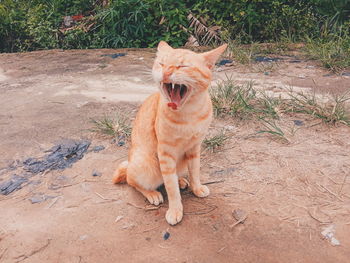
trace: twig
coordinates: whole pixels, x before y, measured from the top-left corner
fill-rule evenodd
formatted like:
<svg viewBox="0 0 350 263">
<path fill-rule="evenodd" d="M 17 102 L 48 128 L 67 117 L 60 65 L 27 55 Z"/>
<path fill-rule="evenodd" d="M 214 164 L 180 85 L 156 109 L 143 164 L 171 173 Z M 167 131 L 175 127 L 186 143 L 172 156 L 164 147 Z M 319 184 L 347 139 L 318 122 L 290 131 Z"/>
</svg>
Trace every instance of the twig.
<svg viewBox="0 0 350 263">
<path fill-rule="evenodd" d="M 110 198 L 106 198 L 97 192 L 94 193 L 102 199 L 108 201 L 118 201 L 119 199 Z"/>
<path fill-rule="evenodd" d="M 148 205 L 143 209 L 147 211 L 153 210 L 157 210 L 161 207 L 163 206 L 161 204 L 157 206 L 153 205 Z"/>
<path fill-rule="evenodd" d="M 161 245 L 161 244 L 157 245 L 161 248 L 166 249 L 171 248 L 171 246 L 167 247 Z"/>
<path fill-rule="evenodd" d="M 222 179 L 220 180 L 215 181 L 211 181 L 204 183 L 203 184 L 203 185 L 207 185 L 212 184 L 221 183 L 225 181 L 226 180 Z"/>
<path fill-rule="evenodd" d="M 326 224 L 333 223 L 331 221 L 325 222 L 327 221 L 322 221 L 317 218 L 313 215 L 311 213 L 309 210 L 306 210 L 307 212 L 310 216 L 312 218 L 318 222 L 322 224 Z"/>
<path fill-rule="evenodd" d="M 344 177 L 343 181 L 341 185 L 341 187 L 338 193 L 340 196 L 341 193 L 347 178 L 347 176 L 350 174 L 346 174 Z"/>
<path fill-rule="evenodd" d="M 51 103 L 62 104 L 66 104 L 64 102 L 58 101 L 49 101 L 51 100 L 47 101 Z"/>
<path fill-rule="evenodd" d="M 27 255 L 23 254 L 19 256 L 15 257 L 15 259 L 19 259 L 19 260 L 16 261 L 16 263 L 20 262 L 32 256 L 37 253 L 41 252 L 43 250 L 47 247 L 48 247 L 51 241 L 51 239 L 48 239 L 46 244 L 43 246 L 37 249 L 32 251 L 31 253 Z M 22 258 L 20 259 L 18 258 Z"/>
<path fill-rule="evenodd" d="M 138 206 L 129 202 L 127 202 L 127 204 L 134 207 L 138 209 L 142 209 L 143 211 L 144 207 Z"/>
<path fill-rule="evenodd" d="M 134 207 L 138 209 L 147 210 L 145 211 L 155 210 L 159 209 L 161 206 L 160 204 L 159 206 L 149 205 L 144 207 L 138 206 L 129 202 L 127 202 L 127 204 Z"/>
<path fill-rule="evenodd" d="M 0 260 L 1 260 L 3 256 L 6 252 L 8 249 L 7 247 L 5 250 L 4 248 L 4 250 L 0 255 Z"/>
<path fill-rule="evenodd" d="M 324 186 L 320 184 L 317 183 L 315 184 L 321 187 L 327 191 L 329 193 L 335 197 L 339 200 L 343 202 L 343 200 L 338 196 L 330 190 Z"/>
<path fill-rule="evenodd" d="M 225 246 L 223 247 L 216 252 L 219 253 L 225 249 L 227 247 Z"/>
<path fill-rule="evenodd" d="M 160 225 L 157 226 L 149 229 L 147 229 L 137 233 L 138 234 L 139 234 L 151 231 L 156 229 L 160 227 Z"/>
<path fill-rule="evenodd" d="M 241 223 L 242 223 L 247 219 L 248 215 L 246 215 L 239 220 L 234 223 L 235 224 L 230 225 L 230 228 L 232 228 Z"/>
<path fill-rule="evenodd" d="M 61 196 L 57 196 L 55 199 L 55 201 L 54 199 L 48 207 L 47 206 L 48 209 L 52 207 L 58 200 Z"/>
<path fill-rule="evenodd" d="M 213 205 L 212 207 L 212 205 L 208 205 L 204 203 L 198 201 L 192 200 L 190 201 L 195 202 L 207 207 L 208 209 L 205 208 L 197 210 L 198 211 L 190 211 L 188 212 L 184 211 L 184 215 L 200 215 L 207 214 L 215 210 L 216 208 L 217 210 L 217 206 Z"/>
</svg>

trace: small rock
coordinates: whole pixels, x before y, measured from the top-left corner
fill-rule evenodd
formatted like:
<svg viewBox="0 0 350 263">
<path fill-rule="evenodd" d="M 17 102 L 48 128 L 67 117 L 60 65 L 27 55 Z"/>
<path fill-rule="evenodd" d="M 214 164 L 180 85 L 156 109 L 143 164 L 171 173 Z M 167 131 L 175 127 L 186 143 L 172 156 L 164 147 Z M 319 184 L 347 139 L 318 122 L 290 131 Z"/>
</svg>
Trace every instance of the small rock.
<svg viewBox="0 0 350 263">
<path fill-rule="evenodd" d="M 170 236 L 170 234 L 167 230 L 163 235 L 163 239 L 166 240 L 168 240 Z"/>
<path fill-rule="evenodd" d="M 295 59 L 295 60 L 288 61 L 291 63 L 301 63 L 301 60 L 299 60 Z"/>
<path fill-rule="evenodd" d="M 269 75 L 271 73 L 267 72 L 264 72 L 264 75 Z"/>
<path fill-rule="evenodd" d="M 115 222 L 119 222 L 120 220 L 124 218 L 124 217 L 119 215 L 119 216 L 116 217 Z"/>
<path fill-rule="evenodd" d="M 125 224 L 120 228 L 124 229 L 127 229 L 135 227 L 135 224 L 131 223 L 127 223 L 129 224 Z"/>
<path fill-rule="evenodd" d="M 79 240 L 84 240 L 88 238 L 88 235 L 81 235 L 79 238 Z"/>
<path fill-rule="evenodd" d="M 256 56 L 254 60 L 257 62 L 276 62 L 284 59 L 280 58 L 266 57 L 264 56 Z"/>
<path fill-rule="evenodd" d="M 321 233 L 324 238 L 330 241 L 330 243 L 334 246 L 339 246 L 340 244 L 340 242 L 334 237 L 335 233 L 335 226 L 332 224 L 325 228 L 324 229 Z"/>
<path fill-rule="evenodd" d="M 104 56 L 109 57 L 113 59 L 124 56 L 128 53 L 115 53 L 113 54 L 105 54 L 100 56 Z"/>
<path fill-rule="evenodd" d="M 244 223 L 245 219 L 247 218 L 247 214 L 245 210 L 239 209 L 235 209 L 233 212 L 233 216 L 236 220 L 242 222 L 240 223 Z"/>
<path fill-rule="evenodd" d="M 28 199 L 30 200 L 32 204 L 39 203 L 43 202 L 44 200 L 45 199 L 41 196 L 34 196 Z"/>
<path fill-rule="evenodd" d="M 92 176 L 95 177 L 99 177 L 103 175 L 101 173 L 97 171 L 93 171 Z"/>
<path fill-rule="evenodd" d="M 92 151 L 96 153 L 105 149 L 106 148 L 102 145 L 98 145 L 98 146 L 93 147 Z"/>
<path fill-rule="evenodd" d="M 304 122 L 300 120 L 293 120 L 294 124 L 297 126 L 303 126 L 304 124 Z"/>
<path fill-rule="evenodd" d="M 217 64 L 220 66 L 227 65 L 228 64 L 232 65 L 233 61 L 229 59 L 223 59 Z"/>
</svg>

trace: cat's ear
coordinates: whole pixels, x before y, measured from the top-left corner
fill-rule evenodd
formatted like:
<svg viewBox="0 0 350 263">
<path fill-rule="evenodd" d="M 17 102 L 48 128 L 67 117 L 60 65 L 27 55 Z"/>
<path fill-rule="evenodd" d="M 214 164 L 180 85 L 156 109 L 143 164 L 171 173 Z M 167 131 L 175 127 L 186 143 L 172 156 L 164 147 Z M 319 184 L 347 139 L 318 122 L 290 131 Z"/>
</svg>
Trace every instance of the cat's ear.
<svg viewBox="0 0 350 263">
<path fill-rule="evenodd" d="M 166 52 L 171 50 L 174 49 L 170 46 L 164 41 L 160 41 L 158 45 L 157 50 L 160 52 Z"/>
<path fill-rule="evenodd" d="M 203 53 L 202 55 L 205 59 L 206 62 L 209 69 L 212 69 L 214 66 L 216 62 L 222 53 L 226 50 L 227 46 L 227 44 L 224 44 L 219 47 L 210 51 Z"/>
</svg>

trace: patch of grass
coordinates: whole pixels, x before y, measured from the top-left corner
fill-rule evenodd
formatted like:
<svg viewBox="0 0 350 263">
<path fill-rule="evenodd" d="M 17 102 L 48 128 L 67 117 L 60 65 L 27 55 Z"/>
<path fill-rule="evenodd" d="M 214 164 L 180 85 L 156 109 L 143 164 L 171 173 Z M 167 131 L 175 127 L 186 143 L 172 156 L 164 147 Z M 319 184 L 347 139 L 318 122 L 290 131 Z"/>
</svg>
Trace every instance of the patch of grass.
<svg viewBox="0 0 350 263">
<path fill-rule="evenodd" d="M 350 114 L 348 101 L 350 103 L 350 89 L 343 94 L 327 98 L 328 102 L 323 102 L 320 97 L 314 93 L 304 92 L 297 92 L 292 89 L 287 90 L 288 99 L 284 99 L 277 97 L 270 96 L 265 92 L 255 90 L 251 81 L 243 85 L 238 85 L 229 77 L 228 77 L 210 90 L 213 104 L 214 114 L 217 117 L 228 115 L 233 117 L 237 117 L 241 119 L 279 119 L 282 112 L 297 113 L 304 113 L 320 119 L 326 123 L 333 124 L 341 123 L 346 125 L 350 125 Z"/>
<path fill-rule="evenodd" d="M 264 127 L 263 129 L 258 131 L 257 133 L 259 134 L 264 133 L 270 134 L 271 135 L 277 139 L 282 141 L 288 143 L 289 141 L 286 136 L 285 132 L 277 125 L 275 120 L 269 120 L 262 118 L 260 118 L 261 123 Z"/>
<path fill-rule="evenodd" d="M 259 48 L 257 44 L 243 45 L 242 46 L 238 40 L 233 40 L 229 41 L 228 42 L 228 55 L 232 58 L 237 62 L 244 65 L 249 64 L 251 64 L 254 57 L 258 52 Z"/>
<path fill-rule="evenodd" d="M 335 34 L 331 34 L 322 38 L 312 39 L 308 39 L 305 49 L 307 56 L 313 59 L 318 60 L 322 63 L 323 66 L 329 69 L 334 72 L 338 73 L 349 67 L 350 67 L 350 33 L 343 33 L 341 31 Z"/>
<path fill-rule="evenodd" d="M 117 111 L 112 117 L 110 116 L 105 116 L 102 118 L 97 120 L 95 119 L 91 120 L 94 127 L 90 130 L 92 131 L 103 135 L 117 138 L 122 137 L 130 137 L 131 133 L 131 128 L 130 119 L 124 115 L 124 114 L 119 111 Z"/>
<path fill-rule="evenodd" d="M 204 148 L 212 152 L 214 152 L 216 151 L 223 146 L 225 142 L 229 139 L 229 137 L 226 133 L 224 129 L 217 134 L 207 138 L 203 141 L 203 144 Z"/>
<path fill-rule="evenodd" d="M 295 112 L 307 114 L 320 119 L 327 123 L 332 124 L 341 123 L 346 125 L 350 125 L 350 113 L 347 108 L 346 102 L 350 100 L 350 90 L 349 90 L 343 94 L 334 96 L 327 102 L 321 102 L 315 93 L 294 92 L 293 90 L 289 90 L 288 94 L 290 98 L 289 100 L 285 101 L 286 109 L 291 112 Z"/>
<path fill-rule="evenodd" d="M 247 117 L 251 111 L 251 102 L 256 96 L 256 92 L 253 88 L 253 83 L 249 82 L 245 85 L 239 85 L 235 84 L 233 80 L 228 76 L 227 79 L 219 82 L 216 87 L 211 89 L 210 91 L 212 99 L 214 111 L 215 116 L 219 116 L 223 114 L 234 115 L 243 118 Z"/>
<path fill-rule="evenodd" d="M 278 97 L 269 96 L 266 92 L 262 91 L 263 92 L 259 92 L 259 96 L 257 97 L 256 106 L 255 112 L 261 117 L 275 119 L 279 119 L 279 116 L 282 111 L 284 111 L 283 108 L 283 102 L 280 96 Z"/>
<path fill-rule="evenodd" d="M 213 87 L 210 91 L 213 103 L 214 115 L 218 117 L 219 116 L 228 115 L 240 118 L 241 119 L 250 119 L 256 117 L 266 117 L 274 119 L 278 119 L 281 105 L 281 98 L 275 98 L 270 96 L 265 92 L 260 92 L 254 89 L 252 82 L 248 82 L 244 85 L 237 85 L 231 78 L 226 76 L 226 79 L 219 82 L 216 87 Z"/>
</svg>

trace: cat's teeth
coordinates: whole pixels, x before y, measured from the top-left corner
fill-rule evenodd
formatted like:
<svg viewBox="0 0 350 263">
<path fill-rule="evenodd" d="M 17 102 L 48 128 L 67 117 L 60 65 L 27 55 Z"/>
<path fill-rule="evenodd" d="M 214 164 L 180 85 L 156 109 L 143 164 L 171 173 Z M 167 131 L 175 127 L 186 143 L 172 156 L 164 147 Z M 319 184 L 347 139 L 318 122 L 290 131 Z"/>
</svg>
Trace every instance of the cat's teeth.
<svg viewBox="0 0 350 263">
<path fill-rule="evenodd" d="M 172 91 L 174 88 L 175 84 L 173 82 L 172 85 Z"/>
</svg>

